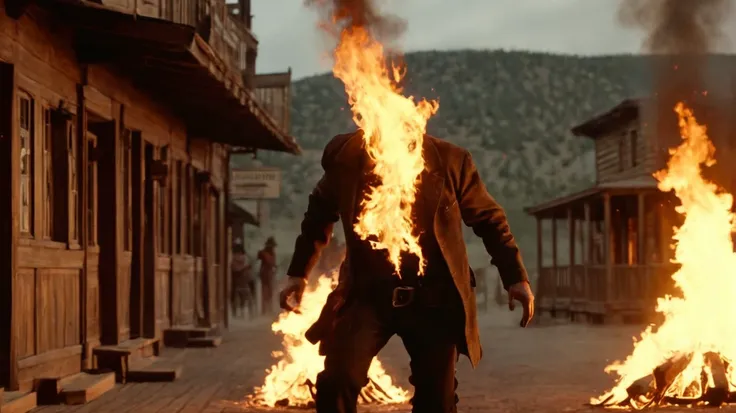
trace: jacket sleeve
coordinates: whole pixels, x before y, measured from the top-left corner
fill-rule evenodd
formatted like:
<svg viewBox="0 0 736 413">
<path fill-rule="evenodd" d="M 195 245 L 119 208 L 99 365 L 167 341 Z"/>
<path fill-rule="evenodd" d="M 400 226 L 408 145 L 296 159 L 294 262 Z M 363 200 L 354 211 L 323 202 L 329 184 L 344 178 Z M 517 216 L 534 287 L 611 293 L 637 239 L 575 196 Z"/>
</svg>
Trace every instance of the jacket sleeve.
<svg viewBox="0 0 736 413">
<path fill-rule="evenodd" d="M 503 209 L 488 192 L 468 151 L 464 157 L 460 174 L 460 181 L 457 195 L 462 218 L 465 224 L 473 229 L 474 233 L 482 239 L 486 250 L 491 256 L 491 264 L 497 267 L 505 289 L 516 283 L 529 280 L 519 248 L 510 229 L 506 215 Z"/>
<path fill-rule="evenodd" d="M 317 263 L 324 247 L 329 243 L 334 225 L 339 219 L 338 203 L 332 174 L 327 168 L 324 174 L 312 192 L 309 197 L 308 207 L 301 225 L 301 231 L 296 240 L 292 259 L 286 275 L 295 277 L 306 278 Z"/>
</svg>

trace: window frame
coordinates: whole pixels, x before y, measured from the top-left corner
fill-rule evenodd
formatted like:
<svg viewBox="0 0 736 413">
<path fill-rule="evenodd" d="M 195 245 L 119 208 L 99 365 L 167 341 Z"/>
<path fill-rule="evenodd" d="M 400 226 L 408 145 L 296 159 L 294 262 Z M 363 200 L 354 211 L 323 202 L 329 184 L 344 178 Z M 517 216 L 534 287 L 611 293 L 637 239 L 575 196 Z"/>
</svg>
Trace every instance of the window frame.
<svg viewBox="0 0 736 413">
<path fill-rule="evenodd" d="M 20 159 L 18 172 L 20 177 L 18 199 L 19 230 L 21 237 L 28 238 L 34 238 L 35 229 L 35 188 L 36 167 L 34 158 L 36 149 L 35 136 L 36 127 L 34 123 L 36 119 L 34 111 L 36 105 L 36 101 L 33 95 L 24 89 L 18 88 L 15 101 L 17 105 L 16 122 L 18 138 L 18 155 Z M 24 110 L 22 102 L 25 98 L 28 102 L 26 126 L 25 129 L 23 123 Z M 25 148 L 24 141 L 29 147 L 29 153 L 24 155 L 23 151 Z M 24 199 L 24 186 L 27 196 L 27 200 Z M 27 171 L 24 173 L 24 160 Z M 28 134 L 24 138 L 24 131 Z"/>
</svg>

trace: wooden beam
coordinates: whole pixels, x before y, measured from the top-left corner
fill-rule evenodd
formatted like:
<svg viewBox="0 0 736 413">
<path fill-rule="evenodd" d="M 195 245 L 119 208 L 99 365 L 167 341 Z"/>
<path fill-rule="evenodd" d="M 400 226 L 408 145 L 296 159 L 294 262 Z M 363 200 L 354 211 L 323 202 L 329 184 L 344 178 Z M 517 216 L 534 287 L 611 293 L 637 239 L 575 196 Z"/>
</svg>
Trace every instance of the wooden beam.
<svg viewBox="0 0 736 413">
<path fill-rule="evenodd" d="M 646 224 L 645 219 L 646 215 L 645 206 L 646 196 L 643 192 L 638 194 L 637 202 L 637 209 L 638 215 L 637 222 L 638 226 L 637 231 L 637 260 L 636 264 L 641 265 L 646 264 Z"/>
<path fill-rule="evenodd" d="M 538 278 L 537 283 L 539 283 L 539 278 L 540 280 L 542 275 L 543 261 L 543 229 L 542 224 L 543 226 L 543 221 L 541 217 L 537 216 L 536 219 L 537 244 L 537 270 Z"/>
<path fill-rule="evenodd" d="M 612 245 L 611 239 L 612 235 L 611 200 L 611 197 L 609 193 L 605 192 L 603 194 L 604 218 L 604 249 L 606 273 L 606 301 L 611 301 L 613 298 L 613 270 L 612 253 L 611 249 Z"/>
<path fill-rule="evenodd" d="M 593 247 L 592 243 L 593 239 L 593 222 L 591 219 L 591 210 L 590 201 L 586 201 L 584 204 L 584 212 L 585 226 L 587 233 L 583 245 L 584 276 L 583 281 L 583 296 L 588 302 L 592 302 L 592 295 L 590 279 L 590 273 L 589 269 L 592 264 L 592 259 Z"/>
<path fill-rule="evenodd" d="M 575 251 L 575 219 L 574 219 L 572 207 L 568 207 L 567 211 L 568 229 L 568 236 L 569 258 L 569 266 L 571 267 L 575 265 L 576 256 Z"/>
</svg>

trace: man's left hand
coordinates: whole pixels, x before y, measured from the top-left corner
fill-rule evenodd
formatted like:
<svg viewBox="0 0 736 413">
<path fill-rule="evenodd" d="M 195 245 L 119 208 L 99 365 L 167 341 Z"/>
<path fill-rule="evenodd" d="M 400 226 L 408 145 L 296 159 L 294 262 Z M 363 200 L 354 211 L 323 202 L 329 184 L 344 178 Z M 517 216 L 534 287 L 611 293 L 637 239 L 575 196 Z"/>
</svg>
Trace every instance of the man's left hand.
<svg viewBox="0 0 736 413">
<path fill-rule="evenodd" d="M 513 311 L 515 308 L 515 300 L 520 302 L 523 307 L 523 313 L 520 326 L 524 328 L 527 327 L 534 314 L 534 296 L 531 290 L 530 285 L 527 281 L 523 281 L 512 285 L 508 288 L 509 310 Z"/>
</svg>

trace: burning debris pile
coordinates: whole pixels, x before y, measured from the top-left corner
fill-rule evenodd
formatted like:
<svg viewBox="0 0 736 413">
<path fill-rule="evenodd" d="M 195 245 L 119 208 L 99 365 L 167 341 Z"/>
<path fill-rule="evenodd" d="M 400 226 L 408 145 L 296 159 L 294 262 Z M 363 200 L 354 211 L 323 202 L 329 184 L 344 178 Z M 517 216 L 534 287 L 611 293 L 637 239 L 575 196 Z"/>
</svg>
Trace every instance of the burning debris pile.
<svg viewBox="0 0 736 413">
<path fill-rule="evenodd" d="M 277 321 L 272 326 L 273 332 L 283 335 L 283 351 L 276 352 L 272 355 L 280 360 L 268 370 L 263 386 L 256 388 L 254 393 L 245 402 L 250 405 L 273 407 L 312 407 L 314 403 L 316 376 L 323 368 L 324 357 L 319 355 L 318 346 L 310 343 L 304 336 L 309 327 L 317 320 L 324 304 L 337 279 L 337 273 L 330 276 L 321 276 L 316 284 L 304 293 L 298 312 L 282 313 Z M 378 359 L 374 359 L 369 370 L 369 384 L 363 388 L 360 397 L 360 403 L 386 404 L 403 403 L 409 401 L 409 393 L 394 384 L 392 378 L 386 373 Z"/>
<path fill-rule="evenodd" d="M 695 405 L 700 404 L 719 406 L 736 400 L 736 370 L 732 364 L 736 359 L 736 329 L 733 319 L 736 314 L 736 255 L 733 248 L 732 233 L 736 221 L 731 209 L 733 205 L 733 195 L 721 191 L 715 184 L 704 179 L 702 175 L 702 166 L 713 166 L 715 149 L 707 135 L 705 126 L 698 124 L 692 112 L 682 104 L 678 104 L 676 111 L 678 115 L 682 144 L 672 152 L 667 169 L 656 174 L 661 191 L 673 191 L 682 203 L 676 209 L 684 218 L 684 222 L 675 232 L 675 261 L 681 268 L 671 277 L 683 295 L 679 298 L 668 296 L 659 299 L 657 309 L 664 317 L 664 321 L 656 330 L 651 327 L 644 331 L 633 352 L 624 362 L 611 365 L 605 371 L 617 373 L 619 378 L 615 388 L 590 403 L 605 406 L 630 406 L 636 409 L 665 404 Z"/>
</svg>

